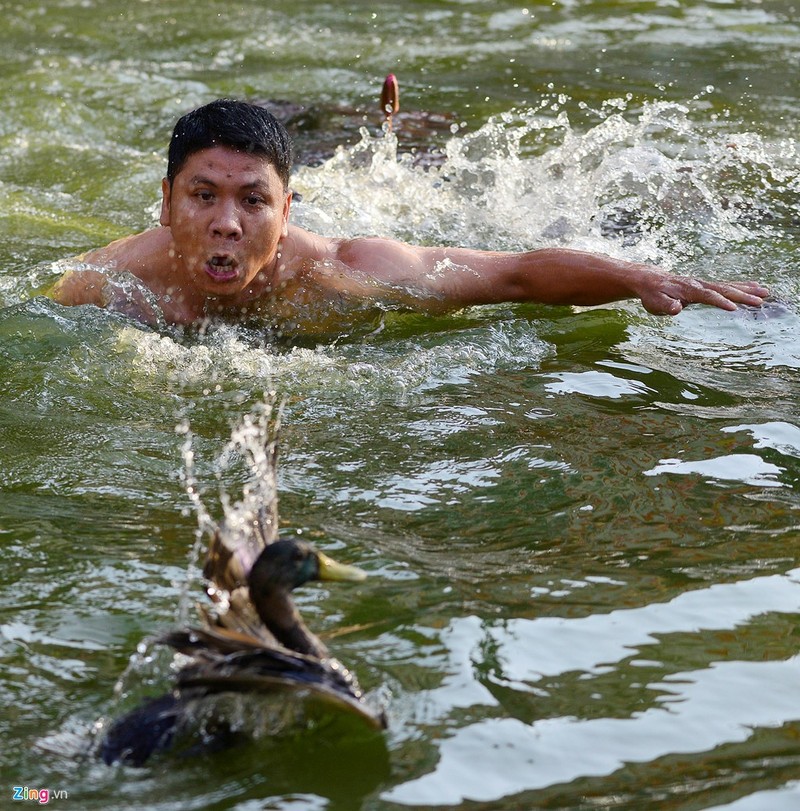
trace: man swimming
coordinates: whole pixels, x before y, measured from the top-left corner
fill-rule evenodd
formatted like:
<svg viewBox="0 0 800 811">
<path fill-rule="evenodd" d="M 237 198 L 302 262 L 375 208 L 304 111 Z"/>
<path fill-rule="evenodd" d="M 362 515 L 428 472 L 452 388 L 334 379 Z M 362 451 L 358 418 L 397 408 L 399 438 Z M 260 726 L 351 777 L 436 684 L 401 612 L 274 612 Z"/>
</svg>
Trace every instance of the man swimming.
<svg viewBox="0 0 800 811">
<path fill-rule="evenodd" d="M 188 113 L 177 121 L 169 146 L 167 176 L 163 179 L 160 226 L 116 241 L 79 258 L 81 263 L 60 278 L 49 293 L 55 301 L 68 305 L 92 304 L 128 313 L 145 322 L 196 326 L 215 319 L 234 321 L 257 319 L 274 327 L 313 333 L 338 332 L 342 322 L 367 310 L 396 309 L 436 312 L 503 302 L 535 302 L 559 305 L 594 305 L 637 298 L 650 313 L 676 315 L 688 304 L 702 303 L 733 311 L 739 305 L 760 306 L 769 291 L 755 282 L 707 282 L 665 272 L 655 267 L 570 249 L 548 248 L 516 253 L 415 246 L 384 238 L 330 239 L 289 224 L 290 203 L 291 141 L 284 127 L 264 107 L 222 98 Z M 132 274 L 142 288 L 120 283 L 118 273 Z"/>
</svg>

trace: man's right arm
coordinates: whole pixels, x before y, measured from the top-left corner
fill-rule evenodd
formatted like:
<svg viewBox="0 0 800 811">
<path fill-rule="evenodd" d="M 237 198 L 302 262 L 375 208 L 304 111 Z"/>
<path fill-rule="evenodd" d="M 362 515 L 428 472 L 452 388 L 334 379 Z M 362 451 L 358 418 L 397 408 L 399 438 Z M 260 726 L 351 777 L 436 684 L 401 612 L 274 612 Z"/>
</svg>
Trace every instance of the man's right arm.
<svg viewBox="0 0 800 811">
<path fill-rule="evenodd" d="M 74 258 L 74 267 L 66 271 L 45 294 L 55 301 L 66 306 L 89 304 L 124 314 L 151 325 L 157 324 L 161 319 L 149 293 L 147 280 L 143 278 L 142 269 L 157 267 L 159 258 L 166 254 L 169 237 L 165 229 L 157 228 L 117 240 L 104 247 L 93 250 Z"/>
<path fill-rule="evenodd" d="M 149 326 L 157 326 L 164 318 L 134 279 L 127 283 L 112 278 L 101 271 L 88 268 L 67 270 L 62 276 L 45 294 L 55 302 L 68 306 L 89 304 L 125 315 Z"/>
<path fill-rule="evenodd" d="M 107 304 L 105 290 L 109 280 L 107 276 L 99 270 L 83 269 L 73 269 L 65 272 L 46 293 L 48 297 L 60 304 L 68 306 L 87 304 L 92 304 L 104 308 Z"/>
</svg>

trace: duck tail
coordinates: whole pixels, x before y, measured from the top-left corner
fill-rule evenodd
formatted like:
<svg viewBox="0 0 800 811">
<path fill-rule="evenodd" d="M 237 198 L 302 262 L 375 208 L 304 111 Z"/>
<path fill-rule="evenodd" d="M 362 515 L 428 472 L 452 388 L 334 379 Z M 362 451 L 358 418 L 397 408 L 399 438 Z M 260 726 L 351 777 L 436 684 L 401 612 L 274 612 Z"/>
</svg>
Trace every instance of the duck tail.
<svg viewBox="0 0 800 811">
<path fill-rule="evenodd" d="M 392 132 L 393 116 L 399 112 L 399 85 L 396 76 L 390 73 L 387 76 L 382 87 L 380 101 L 381 109 L 385 117 L 388 132 Z"/>
<path fill-rule="evenodd" d="M 147 701 L 115 721 L 106 733 L 100 745 L 99 752 L 101 758 L 108 765 L 118 762 L 125 765 L 139 767 L 143 765 L 154 752 L 167 750 L 172 744 L 178 723 L 185 711 L 185 702 L 178 696 L 171 692 Z"/>
</svg>

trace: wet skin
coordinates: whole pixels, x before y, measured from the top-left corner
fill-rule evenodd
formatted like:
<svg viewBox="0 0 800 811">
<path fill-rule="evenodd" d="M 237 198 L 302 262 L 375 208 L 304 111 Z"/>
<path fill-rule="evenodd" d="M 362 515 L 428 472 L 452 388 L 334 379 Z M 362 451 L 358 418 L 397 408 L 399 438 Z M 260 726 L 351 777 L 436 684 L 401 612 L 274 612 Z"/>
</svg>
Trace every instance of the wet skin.
<svg viewBox="0 0 800 811">
<path fill-rule="evenodd" d="M 387 308 L 434 312 L 502 302 L 533 302 L 562 305 L 596 305 L 635 297 L 650 313 L 675 315 L 687 304 L 702 303 L 733 311 L 739 305 L 760 306 L 768 290 L 754 282 L 710 282 L 667 273 L 655 267 L 569 249 L 547 248 L 517 253 L 485 251 L 450 247 L 421 247 L 381 238 L 330 239 L 288 224 L 291 197 L 273 165 L 264 158 L 219 145 L 191 154 L 171 183 L 162 182 L 161 227 L 122 239 L 80 258 L 90 266 L 66 272 L 49 293 L 60 304 L 92 304 L 119 310 L 148 323 L 199 324 L 216 317 L 229 321 L 257 318 L 272 327 L 283 324 L 298 334 L 344 334 L 367 313 Z M 147 291 L 124 289 L 108 277 L 106 269 L 128 272 L 139 280 Z"/>
<path fill-rule="evenodd" d="M 182 288 L 194 291 L 202 297 L 217 296 L 233 301 L 236 297 L 245 300 L 261 294 L 274 280 L 280 239 L 288 235 L 288 220 L 291 198 L 273 165 L 261 158 L 224 147 L 216 147 L 195 153 L 189 157 L 171 186 L 166 177 L 162 182 L 162 203 L 160 223 L 171 230 L 175 253 L 175 274 Z"/>
</svg>

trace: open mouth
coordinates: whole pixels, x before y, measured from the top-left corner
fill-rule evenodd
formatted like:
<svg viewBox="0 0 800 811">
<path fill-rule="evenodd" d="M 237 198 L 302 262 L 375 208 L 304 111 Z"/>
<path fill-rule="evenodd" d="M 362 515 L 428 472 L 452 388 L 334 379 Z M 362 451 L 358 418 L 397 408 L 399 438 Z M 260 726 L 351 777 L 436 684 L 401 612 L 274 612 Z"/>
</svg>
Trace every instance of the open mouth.
<svg viewBox="0 0 800 811">
<path fill-rule="evenodd" d="M 214 255 L 204 266 L 205 272 L 213 279 L 217 281 L 229 281 L 236 278 L 238 274 L 236 261 L 233 257 L 226 255 Z"/>
</svg>

